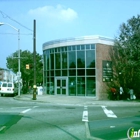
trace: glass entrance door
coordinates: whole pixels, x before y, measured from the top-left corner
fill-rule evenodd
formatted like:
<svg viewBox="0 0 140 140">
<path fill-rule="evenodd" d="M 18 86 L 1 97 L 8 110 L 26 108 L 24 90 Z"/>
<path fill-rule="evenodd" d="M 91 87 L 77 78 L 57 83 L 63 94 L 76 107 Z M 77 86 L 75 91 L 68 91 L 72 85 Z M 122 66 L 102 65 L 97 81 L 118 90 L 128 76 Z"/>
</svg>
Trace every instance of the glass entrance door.
<svg viewBox="0 0 140 140">
<path fill-rule="evenodd" d="M 68 88 L 67 87 L 68 81 L 67 83 L 67 78 L 59 78 L 61 77 L 58 78 L 57 76 L 56 81 L 56 94 L 59 95 L 67 95 L 68 94 L 67 91 Z"/>
</svg>

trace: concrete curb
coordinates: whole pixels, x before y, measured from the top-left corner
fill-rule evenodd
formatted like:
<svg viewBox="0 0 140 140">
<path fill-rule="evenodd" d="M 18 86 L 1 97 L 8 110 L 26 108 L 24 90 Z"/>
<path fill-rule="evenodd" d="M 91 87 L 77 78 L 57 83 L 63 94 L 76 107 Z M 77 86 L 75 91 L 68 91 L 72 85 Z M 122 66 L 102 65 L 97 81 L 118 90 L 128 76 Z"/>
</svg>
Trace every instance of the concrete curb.
<svg viewBox="0 0 140 140">
<path fill-rule="evenodd" d="M 52 105 L 50 104 L 56 105 L 60 105 L 77 106 L 96 106 L 94 105 L 99 106 L 103 105 L 106 106 L 140 106 L 140 101 L 126 101 L 128 100 L 123 101 L 120 101 L 116 100 L 118 101 L 102 100 L 95 100 L 95 99 L 91 97 L 92 98 L 88 97 L 83 97 L 67 96 L 63 96 L 47 95 L 40 95 L 36 97 L 36 101 L 35 99 L 34 101 L 32 95 L 22 95 L 19 97 L 20 96 L 15 96 L 14 99 L 17 100 L 27 101 L 34 102 L 46 103 Z"/>
</svg>

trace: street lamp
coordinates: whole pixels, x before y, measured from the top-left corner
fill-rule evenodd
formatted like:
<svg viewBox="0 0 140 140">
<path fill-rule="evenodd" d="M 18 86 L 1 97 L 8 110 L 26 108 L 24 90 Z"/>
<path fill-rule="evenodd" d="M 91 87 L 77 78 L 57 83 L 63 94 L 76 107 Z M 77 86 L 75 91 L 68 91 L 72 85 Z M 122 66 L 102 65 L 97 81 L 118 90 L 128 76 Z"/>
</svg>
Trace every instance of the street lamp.
<svg viewBox="0 0 140 140">
<path fill-rule="evenodd" d="M 17 74 L 18 80 L 18 96 L 20 96 L 20 79 L 21 75 L 20 68 L 20 30 L 11 25 L 7 23 L 4 23 L 0 22 L 0 26 L 4 25 L 8 25 L 9 26 L 18 32 L 18 70 Z"/>
</svg>

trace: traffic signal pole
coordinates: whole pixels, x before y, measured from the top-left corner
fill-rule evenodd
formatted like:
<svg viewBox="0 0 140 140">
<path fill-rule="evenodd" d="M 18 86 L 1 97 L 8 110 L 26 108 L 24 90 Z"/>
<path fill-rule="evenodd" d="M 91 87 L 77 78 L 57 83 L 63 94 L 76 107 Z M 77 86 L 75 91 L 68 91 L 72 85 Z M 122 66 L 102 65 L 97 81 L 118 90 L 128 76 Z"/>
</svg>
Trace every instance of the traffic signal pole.
<svg viewBox="0 0 140 140">
<path fill-rule="evenodd" d="M 36 83 L 36 20 L 34 20 L 33 25 L 33 61 L 34 75 L 34 79 L 33 92 L 33 100 L 36 100 L 36 92 L 37 88 Z"/>
</svg>

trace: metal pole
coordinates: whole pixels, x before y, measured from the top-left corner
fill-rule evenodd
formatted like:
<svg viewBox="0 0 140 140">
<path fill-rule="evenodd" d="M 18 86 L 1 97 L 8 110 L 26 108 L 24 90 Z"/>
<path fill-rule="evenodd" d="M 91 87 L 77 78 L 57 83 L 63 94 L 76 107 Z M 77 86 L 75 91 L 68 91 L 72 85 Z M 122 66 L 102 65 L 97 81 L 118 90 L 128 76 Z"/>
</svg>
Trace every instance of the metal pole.
<svg viewBox="0 0 140 140">
<path fill-rule="evenodd" d="M 0 21 L 0 26 L 5 24 L 6 25 L 10 26 L 12 28 L 18 32 L 18 70 L 17 74 L 18 78 L 18 96 L 20 96 L 20 86 L 21 78 L 20 65 L 20 30 L 11 25 L 7 23 L 1 23 Z"/>
<path fill-rule="evenodd" d="M 33 94 L 33 100 L 36 100 L 36 88 L 37 90 L 36 83 L 36 20 L 34 20 L 33 25 L 34 27 L 33 32 L 34 30 L 33 35 L 33 54 L 34 68 L 34 84 L 33 89 L 34 87 Z"/>
<path fill-rule="evenodd" d="M 20 85 L 21 76 L 20 72 L 21 74 L 20 69 L 20 30 L 18 28 L 18 72 L 20 75 L 18 81 L 18 96 L 20 96 Z"/>
</svg>

